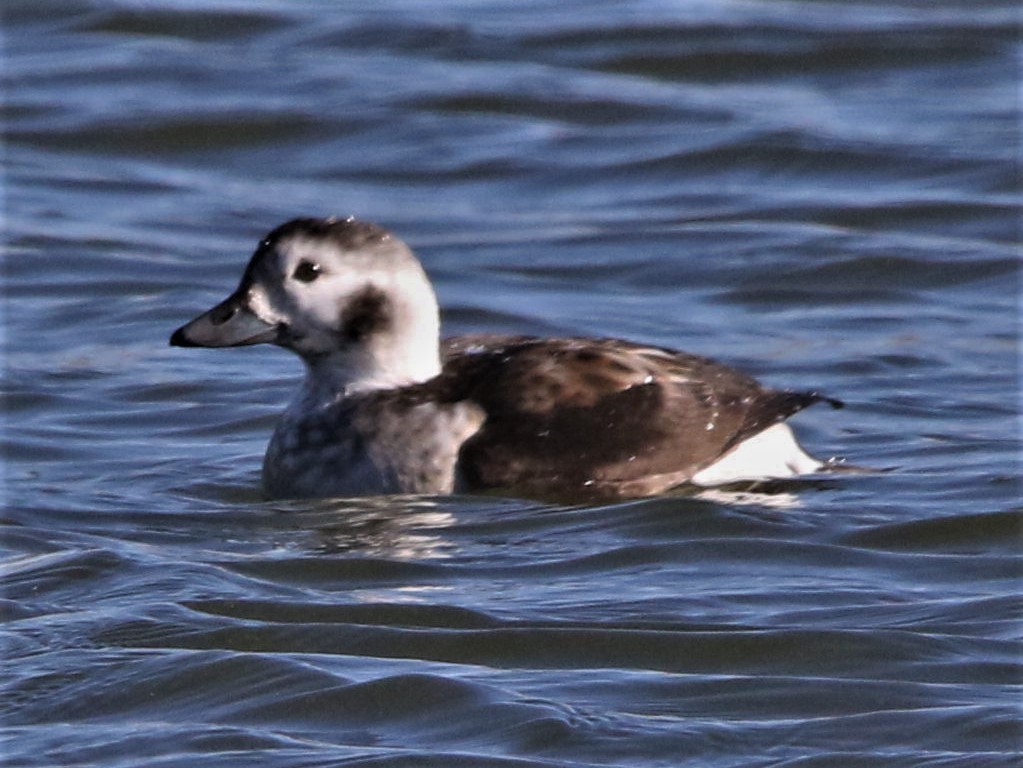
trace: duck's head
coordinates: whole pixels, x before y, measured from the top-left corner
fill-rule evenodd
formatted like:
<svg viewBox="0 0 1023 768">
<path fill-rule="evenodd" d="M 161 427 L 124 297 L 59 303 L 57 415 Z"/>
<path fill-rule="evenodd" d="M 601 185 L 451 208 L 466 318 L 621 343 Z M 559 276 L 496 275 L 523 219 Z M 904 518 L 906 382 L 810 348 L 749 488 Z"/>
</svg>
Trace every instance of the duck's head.
<svg viewBox="0 0 1023 768">
<path fill-rule="evenodd" d="M 237 289 L 227 299 L 175 331 L 169 341 L 174 346 L 222 347 L 269 343 L 288 348 L 301 356 L 315 375 L 329 378 L 334 387 L 356 389 L 396 386 L 428 379 L 439 372 L 439 322 L 436 298 L 425 272 L 406 244 L 379 226 L 351 219 L 324 219 L 298 218 L 276 228 L 260 242 L 245 271 Z"/>
</svg>

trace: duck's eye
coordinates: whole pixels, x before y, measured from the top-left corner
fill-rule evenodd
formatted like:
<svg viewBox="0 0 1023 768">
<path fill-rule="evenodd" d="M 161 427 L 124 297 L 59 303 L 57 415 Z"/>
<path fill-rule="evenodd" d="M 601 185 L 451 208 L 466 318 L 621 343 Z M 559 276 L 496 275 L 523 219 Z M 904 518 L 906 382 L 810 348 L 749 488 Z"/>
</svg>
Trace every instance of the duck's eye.
<svg viewBox="0 0 1023 768">
<path fill-rule="evenodd" d="M 321 269 L 319 265 L 310 261 L 302 260 L 296 268 L 293 274 L 293 278 L 304 283 L 310 283 L 317 279 L 321 273 Z"/>
</svg>

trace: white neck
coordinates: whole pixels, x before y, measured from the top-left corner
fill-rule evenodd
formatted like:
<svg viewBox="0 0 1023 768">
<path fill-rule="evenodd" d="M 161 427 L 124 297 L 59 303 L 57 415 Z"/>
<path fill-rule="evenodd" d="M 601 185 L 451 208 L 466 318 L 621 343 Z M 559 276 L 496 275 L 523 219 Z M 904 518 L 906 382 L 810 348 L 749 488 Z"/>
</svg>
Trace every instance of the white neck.
<svg viewBox="0 0 1023 768">
<path fill-rule="evenodd" d="M 325 356 L 304 359 L 307 371 L 304 394 L 320 403 L 334 401 L 343 396 L 376 390 L 396 388 L 426 381 L 441 373 L 439 346 L 439 323 L 435 312 L 425 318 L 421 312 L 414 324 L 401 333 L 388 333 L 369 340 L 363 345 Z"/>
</svg>

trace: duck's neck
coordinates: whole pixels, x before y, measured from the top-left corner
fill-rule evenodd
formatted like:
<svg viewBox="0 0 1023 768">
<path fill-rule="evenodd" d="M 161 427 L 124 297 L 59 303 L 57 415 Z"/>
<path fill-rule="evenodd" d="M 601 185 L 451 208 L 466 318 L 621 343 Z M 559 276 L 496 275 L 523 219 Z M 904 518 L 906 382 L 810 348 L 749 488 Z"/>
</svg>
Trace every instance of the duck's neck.
<svg viewBox="0 0 1023 768">
<path fill-rule="evenodd" d="M 349 395 L 378 390 L 393 389 L 426 381 L 438 375 L 441 369 L 438 341 L 434 341 L 419 347 L 401 350 L 395 349 L 364 349 L 304 360 L 306 367 L 306 376 L 303 397 L 321 404 L 332 402 Z"/>
</svg>

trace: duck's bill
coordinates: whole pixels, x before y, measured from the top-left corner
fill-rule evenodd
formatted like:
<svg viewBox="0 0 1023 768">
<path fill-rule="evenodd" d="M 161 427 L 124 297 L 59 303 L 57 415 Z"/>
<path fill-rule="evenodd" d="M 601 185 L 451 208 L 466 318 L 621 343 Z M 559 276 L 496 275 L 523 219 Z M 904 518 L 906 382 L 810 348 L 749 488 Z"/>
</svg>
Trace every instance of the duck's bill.
<svg viewBox="0 0 1023 768">
<path fill-rule="evenodd" d="M 278 325 L 268 323 L 253 313 L 246 303 L 244 295 L 236 293 L 210 310 L 197 317 L 175 331 L 170 338 L 170 345 L 185 347 L 225 347 L 249 345 L 263 343 L 274 343 L 278 338 L 281 330 Z"/>
</svg>

